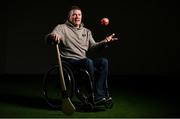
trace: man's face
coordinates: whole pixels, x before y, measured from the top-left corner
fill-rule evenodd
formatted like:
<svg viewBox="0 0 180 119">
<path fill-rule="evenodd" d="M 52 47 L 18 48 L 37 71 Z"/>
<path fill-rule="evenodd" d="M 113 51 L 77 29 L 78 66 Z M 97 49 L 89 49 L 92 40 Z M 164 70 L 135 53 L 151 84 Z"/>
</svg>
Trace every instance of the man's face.
<svg viewBox="0 0 180 119">
<path fill-rule="evenodd" d="M 71 10 L 69 16 L 69 21 L 70 21 L 77 27 L 79 27 L 81 23 L 82 15 L 81 10 Z"/>
</svg>

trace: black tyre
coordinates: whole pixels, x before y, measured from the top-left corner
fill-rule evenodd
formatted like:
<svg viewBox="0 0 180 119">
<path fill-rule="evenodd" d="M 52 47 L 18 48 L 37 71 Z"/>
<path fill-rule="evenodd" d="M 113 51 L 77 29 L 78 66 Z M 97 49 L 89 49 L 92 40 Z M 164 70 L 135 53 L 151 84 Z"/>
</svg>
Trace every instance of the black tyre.
<svg viewBox="0 0 180 119">
<path fill-rule="evenodd" d="M 87 70 L 81 69 L 79 69 L 75 76 L 77 77 L 75 77 L 76 85 L 76 95 L 81 101 L 82 102 L 86 105 L 92 104 L 93 106 L 94 102 L 94 98 L 93 100 L 94 97 L 93 86 L 90 75 Z"/>
<path fill-rule="evenodd" d="M 48 70 L 48 71 L 45 75 L 43 81 L 43 96 L 50 107 L 55 108 L 59 108 L 61 107 L 61 103 L 62 97 L 60 81 L 59 74 L 59 66 L 57 65 L 55 66 Z M 70 98 L 71 99 L 72 99 L 74 92 L 74 77 L 71 70 L 67 64 L 66 63 L 62 63 L 63 65 L 64 78 L 68 94 Z"/>
</svg>

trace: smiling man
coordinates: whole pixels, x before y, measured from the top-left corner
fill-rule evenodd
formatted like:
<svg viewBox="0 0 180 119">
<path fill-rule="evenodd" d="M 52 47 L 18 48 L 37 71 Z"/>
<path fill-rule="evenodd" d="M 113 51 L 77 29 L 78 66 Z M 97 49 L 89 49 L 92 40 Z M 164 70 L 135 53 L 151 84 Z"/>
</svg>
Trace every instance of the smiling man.
<svg viewBox="0 0 180 119">
<path fill-rule="evenodd" d="M 68 20 L 63 24 L 59 24 L 53 29 L 51 33 L 47 35 L 47 39 L 49 43 L 54 44 L 59 44 L 61 50 L 61 54 L 62 60 L 64 60 L 68 62 L 73 66 L 81 68 L 85 68 L 89 73 L 92 79 L 95 97 L 94 95 L 93 97 L 95 101 L 95 104 L 101 103 L 112 99 L 109 95 L 107 86 L 108 70 L 108 61 L 107 59 L 103 57 L 96 59 L 94 59 L 88 58 L 86 54 L 89 49 L 94 48 L 98 46 L 104 46 L 106 43 L 114 41 L 117 38 L 113 38 L 115 34 L 114 33 L 99 42 L 96 42 L 93 37 L 90 30 L 84 27 L 84 25 L 82 22 L 82 10 L 77 6 L 73 6 L 70 10 L 68 16 Z"/>
</svg>

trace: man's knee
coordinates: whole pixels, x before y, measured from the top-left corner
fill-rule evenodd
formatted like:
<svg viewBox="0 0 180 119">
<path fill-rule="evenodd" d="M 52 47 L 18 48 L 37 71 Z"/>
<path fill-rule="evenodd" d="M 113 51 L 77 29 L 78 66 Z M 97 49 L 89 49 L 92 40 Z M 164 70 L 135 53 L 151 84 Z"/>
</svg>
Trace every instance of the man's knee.
<svg viewBox="0 0 180 119">
<path fill-rule="evenodd" d="M 84 60 L 86 65 L 91 66 L 93 65 L 93 60 L 89 58 L 87 58 Z"/>
<path fill-rule="evenodd" d="M 108 67 L 108 59 L 106 58 L 102 58 L 101 57 L 100 62 L 103 67 Z"/>
</svg>

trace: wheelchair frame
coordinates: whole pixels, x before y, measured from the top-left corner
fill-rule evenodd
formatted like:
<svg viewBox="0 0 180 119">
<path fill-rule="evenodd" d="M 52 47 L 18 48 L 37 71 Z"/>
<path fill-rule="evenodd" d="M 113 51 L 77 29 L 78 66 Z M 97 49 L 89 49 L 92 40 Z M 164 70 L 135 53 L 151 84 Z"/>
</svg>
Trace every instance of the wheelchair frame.
<svg viewBox="0 0 180 119">
<path fill-rule="evenodd" d="M 68 94 L 70 99 L 72 100 L 73 96 L 76 95 L 76 96 L 83 104 L 88 110 L 93 110 L 96 106 L 94 102 L 94 90 L 90 75 L 87 70 L 78 68 L 80 69 L 78 70 L 73 68 L 68 62 L 64 61 L 62 61 L 63 70 L 65 82 Z M 52 67 L 45 73 L 45 74 L 43 78 L 42 90 L 42 94 L 45 100 L 49 106 L 56 109 L 57 108 L 61 108 L 62 102 L 61 86 L 57 84 L 60 84 L 58 76 L 59 71 L 59 67 L 60 66 L 56 65 Z M 89 83 L 88 85 L 90 86 L 91 94 L 87 94 L 86 90 L 79 89 L 79 86 L 77 86 L 78 79 L 76 79 L 81 77 L 76 76 L 78 75 L 77 74 L 89 81 Z M 113 104 L 112 102 L 106 102 L 106 104 L 104 104 L 106 108 L 112 108 Z"/>
</svg>

